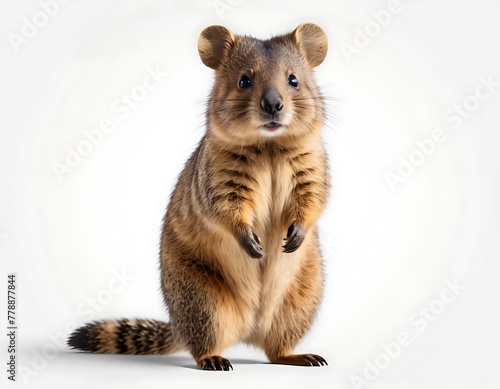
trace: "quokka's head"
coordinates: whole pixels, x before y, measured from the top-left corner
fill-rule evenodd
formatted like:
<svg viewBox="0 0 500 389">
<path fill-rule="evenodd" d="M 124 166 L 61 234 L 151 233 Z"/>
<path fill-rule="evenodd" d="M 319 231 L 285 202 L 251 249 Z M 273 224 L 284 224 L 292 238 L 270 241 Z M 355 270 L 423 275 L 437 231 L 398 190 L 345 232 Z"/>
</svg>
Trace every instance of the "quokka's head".
<svg viewBox="0 0 500 389">
<path fill-rule="evenodd" d="M 208 131 L 212 131 L 229 142 L 241 144 L 259 143 L 273 138 L 278 139 L 291 138 L 297 140 L 304 135 L 321 129 L 324 117 L 323 101 L 312 75 L 313 69 L 322 63 L 327 53 L 327 38 L 323 30 L 315 24 L 306 23 L 300 25 L 291 33 L 266 40 L 261 40 L 250 37 L 234 35 L 230 30 L 222 26 L 210 26 L 203 30 L 198 40 L 198 49 L 202 62 L 207 66 L 215 70 L 215 84 L 208 105 Z"/>
</svg>

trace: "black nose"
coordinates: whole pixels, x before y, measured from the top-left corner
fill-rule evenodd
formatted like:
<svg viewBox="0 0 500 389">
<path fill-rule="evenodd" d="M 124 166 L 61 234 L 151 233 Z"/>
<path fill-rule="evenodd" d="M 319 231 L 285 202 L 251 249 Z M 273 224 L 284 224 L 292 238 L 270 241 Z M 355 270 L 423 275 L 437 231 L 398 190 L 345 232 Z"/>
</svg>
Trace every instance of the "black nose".
<svg viewBox="0 0 500 389">
<path fill-rule="evenodd" d="M 261 101 L 261 107 L 263 111 L 270 114 L 274 114 L 279 111 L 283 108 L 283 102 L 282 98 L 276 88 L 272 87 L 267 87 L 264 91 Z"/>
</svg>

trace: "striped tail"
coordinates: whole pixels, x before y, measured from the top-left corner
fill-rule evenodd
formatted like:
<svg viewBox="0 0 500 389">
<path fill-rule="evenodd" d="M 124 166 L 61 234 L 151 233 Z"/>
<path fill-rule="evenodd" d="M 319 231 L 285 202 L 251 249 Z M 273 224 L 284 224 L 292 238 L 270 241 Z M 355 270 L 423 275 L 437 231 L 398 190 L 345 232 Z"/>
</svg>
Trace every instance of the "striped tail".
<svg viewBox="0 0 500 389">
<path fill-rule="evenodd" d="M 67 343 L 72 348 L 90 352 L 114 354 L 157 355 L 162 355 L 171 354 L 182 349 L 174 337 L 171 323 L 153 320 L 133 320 L 124 319 L 116 320 L 100 321 L 89 323 L 73 332 L 70 336 Z"/>
</svg>

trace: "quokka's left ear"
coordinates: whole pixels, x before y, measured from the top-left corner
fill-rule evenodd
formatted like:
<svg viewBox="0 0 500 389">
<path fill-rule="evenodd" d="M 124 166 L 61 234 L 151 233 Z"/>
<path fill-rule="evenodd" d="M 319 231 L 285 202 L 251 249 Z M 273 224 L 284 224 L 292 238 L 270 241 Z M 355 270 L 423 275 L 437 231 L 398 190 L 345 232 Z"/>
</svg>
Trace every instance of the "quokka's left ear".
<svg viewBox="0 0 500 389">
<path fill-rule="evenodd" d="M 315 24 L 311 23 L 303 23 L 298 26 L 291 34 L 302 51 L 311 67 L 315 67 L 321 64 L 324 60 L 326 56 L 328 48 L 328 41 L 324 30 Z"/>
</svg>

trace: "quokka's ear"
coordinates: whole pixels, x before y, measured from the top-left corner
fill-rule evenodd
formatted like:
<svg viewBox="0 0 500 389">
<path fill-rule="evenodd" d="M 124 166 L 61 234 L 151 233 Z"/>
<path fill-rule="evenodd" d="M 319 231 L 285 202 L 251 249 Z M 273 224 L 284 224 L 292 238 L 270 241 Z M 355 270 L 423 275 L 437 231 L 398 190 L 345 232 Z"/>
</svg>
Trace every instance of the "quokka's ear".
<svg viewBox="0 0 500 389">
<path fill-rule="evenodd" d="M 326 56 L 328 48 L 328 44 L 327 37 L 323 29 L 312 23 L 302 23 L 292 33 L 293 37 L 305 56 L 310 66 L 315 67 L 321 64 L 324 60 Z"/>
<path fill-rule="evenodd" d="M 226 58 L 231 48 L 235 41 L 235 36 L 230 30 L 223 26 L 217 25 L 213 25 L 204 29 L 201 33 L 198 42 L 198 49 L 201 60 L 207 66 L 215 70 L 219 67 Z"/>
</svg>

